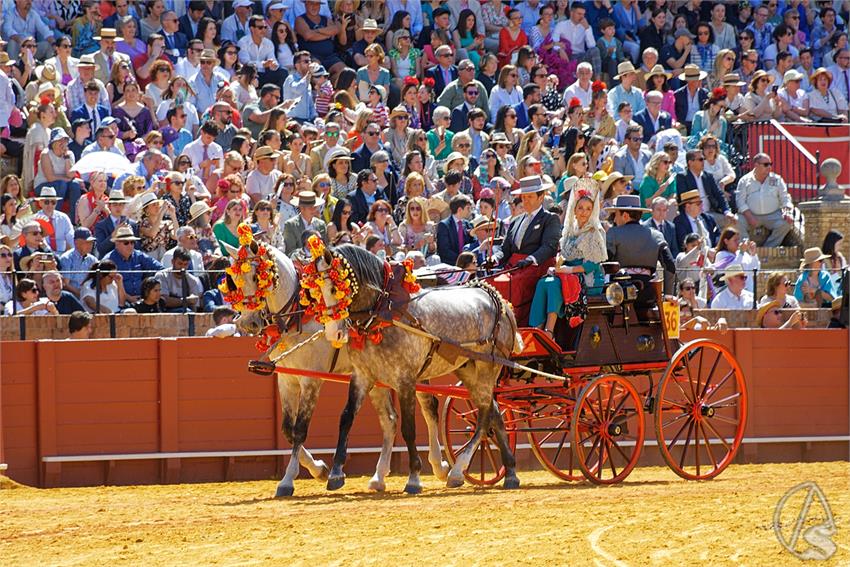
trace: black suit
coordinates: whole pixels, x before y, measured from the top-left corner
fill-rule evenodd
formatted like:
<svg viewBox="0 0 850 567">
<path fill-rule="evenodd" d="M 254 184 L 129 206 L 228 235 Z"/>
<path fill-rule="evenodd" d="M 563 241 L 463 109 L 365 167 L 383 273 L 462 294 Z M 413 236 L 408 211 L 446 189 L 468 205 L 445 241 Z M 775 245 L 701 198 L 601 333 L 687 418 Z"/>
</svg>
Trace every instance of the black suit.
<svg viewBox="0 0 850 567">
<path fill-rule="evenodd" d="M 165 33 L 161 28 L 157 33 L 161 34 L 165 39 L 165 46 L 164 53 L 173 64 L 177 64 L 178 56 L 173 55 L 173 50 L 177 49 L 179 53 L 179 57 L 186 57 L 188 46 L 188 39 L 186 35 L 179 30 L 169 37 Z"/>
<path fill-rule="evenodd" d="M 691 121 L 685 121 L 688 113 L 688 102 L 689 94 L 687 84 L 686 84 L 674 92 L 676 116 L 679 122 L 687 126 L 688 133 L 690 133 Z M 701 87 L 698 91 L 698 110 L 702 109 L 703 106 L 708 97 L 708 91 L 704 88 Z"/>
<path fill-rule="evenodd" d="M 719 214 L 724 214 L 730 211 L 728 202 L 711 174 L 704 172 L 701 175 L 702 184 L 709 201 L 709 211 Z M 685 174 L 678 174 L 676 177 L 676 184 L 677 196 L 680 196 L 687 191 L 698 190 L 696 178 L 689 169 Z"/>
<path fill-rule="evenodd" d="M 352 160 L 351 165 L 351 171 L 356 174 L 365 169 L 370 169 L 370 159 L 373 153 L 363 142 L 358 149 L 351 153 Z M 379 150 L 384 150 L 385 148 L 379 144 Z"/>
<path fill-rule="evenodd" d="M 457 133 L 468 128 L 468 116 L 469 110 L 465 101 L 464 103 L 454 108 L 451 113 L 451 123 L 449 128 L 453 133 Z"/>
<path fill-rule="evenodd" d="M 654 219 L 650 218 L 640 222 L 641 224 L 657 230 L 662 233 L 670 249 L 672 256 L 675 258 L 678 254 L 680 250 L 679 244 L 676 235 L 676 228 L 674 224 L 667 220 L 663 220 L 660 226 L 657 225 Z"/>
<path fill-rule="evenodd" d="M 643 127 L 643 142 L 648 144 L 650 140 L 657 132 L 654 126 L 654 122 L 649 114 L 647 109 L 644 109 L 634 115 L 633 120 Z M 672 118 L 667 112 L 661 111 L 659 113 L 659 130 L 664 130 L 672 127 Z"/>
<path fill-rule="evenodd" d="M 180 17 L 178 21 L 179 25 L 179 32 L 183 34 L 187 38 L 190 40 L 197 37 L 197 32 L 193 32 L 192 27 L 192 22 L 188 13 L 188 12 Z M 194 25 L 197 29 L 199 23 Z"/>
<path fill-rule="evenodd" d="M 442 92 L 448 84 L 444 78 L 442 68 L 438 65 L 437 65 L 426 70 L 426 76 L 434 79 L 435 83 L 434 88 L 435 98 L 439 97 Z M 451 80 L 454 80 L 458 78 L 458 68 L 453 64 L 449 69 Z"/>
<path fill-rule="evenodd" d="M 679 247 L 680 251 L 684 251 L 684 240 L 687 235 L 695 232 L 688 219 L 686 214 L 682 213 L 676 216 L 673 223 L 675 227 L 676 241 Z M 713 247 L 717 244 L 720 234 L 716 223 L 710 215 L 701 212 L 699 217 L 708 231 L 710 240 L 706 245 Z"/>
<path fill-rule="evenodd" d="M 365 193 L 360 189 L 348 193 L 348 198 L 352 204 L 352 213 L 350 218 L 351 222 L 362 223 L 366 222 L 369 212 L 370 205 L 367 201 Z M 377 190 L 374 195 L 374 200 L 387 199 L 382 190 Z"/>
<path fill-rule="evenodd" d="M 501 250 L 494 254 L 495 259 L 502 264 L 510 260 L 513 254 L 529 255 L 534 257 L 539 266 L 557 254 L 561 229 L 560 221 L 557 215 L 547 211 L 542 207 L 528 225 L 520 245 L 517 249 L 515 242 L 517 232 L 525 219 L 525 215 L 518 217 L 511 222 Z"/>
<path fill-rule="evenodd" d="M 462 221 L 463 233 L 464 242 L 459 245 L 458 240 L 458 229 L 454 217 L 451 215 L 438 223 L 437 230 L 437 251 L 442 262 L 447 264 L 456 265 L 457 258 L 465 245 L 473 241 L 469 233 L 469 223 L 466 221 Z"/>
</svg>

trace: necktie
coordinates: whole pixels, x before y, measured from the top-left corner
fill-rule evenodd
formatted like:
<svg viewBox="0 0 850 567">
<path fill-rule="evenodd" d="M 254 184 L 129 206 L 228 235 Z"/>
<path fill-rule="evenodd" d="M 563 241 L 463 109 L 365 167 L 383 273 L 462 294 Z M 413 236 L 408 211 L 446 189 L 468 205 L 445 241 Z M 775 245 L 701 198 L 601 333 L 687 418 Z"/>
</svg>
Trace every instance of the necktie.
<svg viewBox="0 0 850 567">
<path fill-rule="evenodd" d="M 463 228 L 462 221 L 458 220 L 456 222 L 458 238 L 458 251 L 461 252 L 463 251 L 464 243 L 464 232 Z"/>
<path fill-rule="evenodd" d="M 515 239 L 515 244 L 518 249 L 520 248 L 525 234 L 530 223 L 530 217 L 527 213 L 525 217 L 521 223 Z"/>
<path fill-rule="evenodd" d="M 203 145 L 203 150 L 202 161 L 206 161 L 209 160 L 208 145 Z"/>
<path fill-rule="evenodd" d="M 99 117 L 95 107 L 90 110 L 90 114 L 92 125 L 92 135 L 96 132 L 99 126 L 98 122 L 100 121 L 98 119 Z"/>
<path fill-rule="evenodd" d="M 850 99 L 850 77 L 847 70 L 844 70 L 843 75 L 844 75 L 845 93 L 845 99 Z"/>
<path fill-rule="evenodd" d="M 52 216 L 47 218 L 49 224 L 51 228 L 49 238 L 49 243 L 52 250 L 58 252 L 57 247 L 56 236 L 56 232 Z"/>
</svg>

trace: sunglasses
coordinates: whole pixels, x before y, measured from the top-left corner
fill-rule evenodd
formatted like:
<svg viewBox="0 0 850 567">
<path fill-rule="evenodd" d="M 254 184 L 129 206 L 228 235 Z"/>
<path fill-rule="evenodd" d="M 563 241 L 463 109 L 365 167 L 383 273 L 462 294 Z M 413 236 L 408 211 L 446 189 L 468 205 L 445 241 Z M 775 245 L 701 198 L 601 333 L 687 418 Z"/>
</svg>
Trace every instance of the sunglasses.
<svg viewBox="0 0 850 567">
<path fill-rule="evenodd" d="M 695 290 L 695 287 L 693 286 L 686 286 L 681 289 L 684 291 L 691 291 Z"/>
<path fill-rule="evenodd" d="M 705 161 L 705 158 L 703 157 L 695 157 L 690 161 Z"/>
<path fill-rule="evenodd" d="M 241 190 L 239 189 L 232 189 L 228 191 L 228 193 L 233 194 L 240 194 L 241 192 Z"/>
<path fill-rule="evenodd" d="M 772 166 L 772 162 L 761 162 L 758 164 L 764 167 L 770 167 Z"/>
<path fill-rule="evenodd" d="M 389 209 L 382 207 L 380 207 L 376 209 L 376 213 L 388 213 L 390 212 Z"/>
<path fill-rule="evenodd" d="M 328 137 L 332 138 L 339 137 L 340 133 L 338 132 L 333 131 L 324 132 L 326 133 L 324 134 Z"/>
<path fill-rule="evenodd" d="M 470 148 L 472 144 L 466 143 L 462 144 L 458 144 L 457 147 L 460 148 Z"/>
<path fill-rule="evenodd" d="M 284 182 L 283 185 L 285 187 L 294 187 L 295 185 L 295 183 L 293 182 Z"/>
<path fill-rule="evenodd" d="M 641 141 L 642 143 L 642 138 L 640 137 L 631 137 L 630 136 L 629 141 L 636 142 Z"/>
<path fill-rule="evenodd" d="M 378 136 L 379 134 L 379 132 L 373 131 L 367 131 L 366 130 L 365 135 L 372 137 Z"/>
<path fill-rule="evenodd" d="M 330 183 L 326 182 L 322 182 L 318 183 L 318 185 L 319 188 L 325 188 L 330 187 Z"/>
<path fill-rule="evenodd" d="M 350 209 L 344 209 L 342 212 L 343 215 L 350 215 L 352 212 L 352 210 Z"/>
<path fill-rule="evenodd" d="M 421 211 L 422 209 L 421 207 L 417 206 L 411 206 L 409 210 L 412 211 Z"/>
<path fill-rule="evenodd" d="M 479 91 L 474 89 L 470 89 L 466 91 L 467 94 L 473 96 L 477 96 L 479 93 Z"/>
<path fill-rule="evenodd" d="M 178 181 L 176 180 L 171 182 L 172 185 L 181 186 L 185 185 L 185 182 L 183 181 Z"/>
<path fill-rule="evenodd" d="M 0 253 L 0 258 L 10 258 L 14 256 L 10 253 L 4 252 L 2 253 Z"/>
</svg>

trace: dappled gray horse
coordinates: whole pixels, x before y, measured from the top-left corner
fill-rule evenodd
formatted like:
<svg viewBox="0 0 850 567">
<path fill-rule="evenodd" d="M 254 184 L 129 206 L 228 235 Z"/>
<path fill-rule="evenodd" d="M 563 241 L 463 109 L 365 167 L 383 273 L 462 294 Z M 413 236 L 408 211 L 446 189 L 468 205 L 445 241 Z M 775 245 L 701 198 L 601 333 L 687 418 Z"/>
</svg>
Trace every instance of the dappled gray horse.
<svg viewBox="0 0 850 567">
<path fill-rule="evenodd" d="M 277 378 L 282 410 L 282 430 L 292 449 L 292 456 L 276 491 L 276 497 L 291 496 L 294 492 L 294 480 L 299 472 L 299 461 L 314 478 L 326 479 L 329 471 L 323 460 L 316 460 L 303 445 L 323 380 L 278 373 Z M 288 329 L 280 329 L 285 337 L 269 354 L 272 361 L 321 330 L 322 326 L 314 320 L 303 320 L 300 326 L 295 318 L 301 315 L 297 313 L 289 317 L 289 307 L 294 303 L 297 309 L 300 287 L 296 270 L 291 260 L 275 248 L 266 247 L 278 274 L 277 284 L 266 299 L 266 306 L 263 310 L 241 311 L 236 323 L 242 333 L 250 335 L 260 335 L 265 327 L 273 322 L 276 314 Z M 375 472 L 368 484 L 369 490 L 384 491 L 385 477 L 390 471 L 390 459 L 396 431 L 396 415 L 390 390 L 376 387 L 369 396 L 378 415 L 382 432 L 382 448 Z M 304 370 L 330 372 L 335 349 L 326 340 L 314 340 L 294 350 L 279 361 L 280 365 Z M 448 464 L 442 460 L 437 430 L 437 400 L 428 395 L 421 402 L 425 419 L 429 429 L 429 460 L 436 475 L 443 480 L 448 476 Z M 243 274 L 243 293 L 247 298 L 256 294 L 255 265 L 252 261 L 250 271 Z M 332 371 L 344 374 L 353 372 L 346 349 L 342 348 Z M 258 248 L 254 243 L 247 252 L 251 259 L 257 254 Z M 238 254 L 238 249 L 225 245 L 234 260 Z"/>
<path fill-rule="evenodd" d="M 434 342 L 428 335 L 439 337 L 485 355 L 493 353 L 505 358 L 522 347 L 512 311 L 495 290 L 472 286 L 452 287 L 423 290 L 397 307 L 407 312 L 402 319 L 424 332 L 415 332 L 392 325 L 383 329 L 383 339 L 379 342 L 365 340 L 361 349 L 349 348 L 349 354 L 355 377 L 351 384 L 348 402 L 340 421 L 340 437 L 328 483 L 330 489 L 344 485 L 343 465 L 346 458 L 348 432 L 365 394 L 373 389 L 376 381 L 381 381 L 397 391 L 400 404 L 402 433 L 409 452 L 410 472 L 405 492 L 416 493 L 421 491 L 420 471 L 421 465 L 415 442 L 414 397 L 417 380 L 425 381 L 454 372 L 468 390 L 472 402 L 478 410 L 478 421 L 473 437 L 461 452 L 448 476 L 448 487 L 463 485 L 463 475 L 484 433 L 493 425 L 506 473 L 504 486 L 511 489 L 520 486 L 515 471 L 515 459 L 509 447 L 504 425 L 492 395 L 501 367 L 497 363 L 471 358 L 455 348 L 454 353 L 432 349 Z M 387 305 L 385 263 L 364 249 L 344 244 L 331 251 L 327 250 L 315 261 L 319 273 L 328 272 L 336 254 L 349 264 L 357 285 L 350 307 L 350 316 L 356 321 L 368 320 Z M 330 341 L 347 341 L 347 318 L 326 322 L 326 337 Z M 329 310 L 338 303 L 330 276 L 322 279 L 322 297 Z"/>
</svg>

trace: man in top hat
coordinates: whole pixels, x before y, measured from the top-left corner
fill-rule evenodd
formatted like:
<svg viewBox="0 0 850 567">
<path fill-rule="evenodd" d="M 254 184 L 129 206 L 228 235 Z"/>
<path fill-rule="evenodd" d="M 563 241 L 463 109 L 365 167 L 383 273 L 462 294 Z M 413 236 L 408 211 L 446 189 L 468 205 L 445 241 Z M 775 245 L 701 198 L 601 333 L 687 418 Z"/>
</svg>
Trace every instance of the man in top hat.
<svg viewBox="0 0 850 567">
<path fill-rule="evenodd" d="M 703 80 L 707 77 L 707 73 L 703 72 L 697 65 L 687 64 L 678 78 L 686 84 L 674 92 L 676 114 L 678 121 L 686 126 L 688 134 L 690 133 L 693 117 L 703 106 L 708 97 L 708 91 L 702 86 Z"/>
<path fill-rule="evenodd" d="M 65 288 L 70 292 L 79 297 L 83 280 L 87 277 L 89 269 L 97 262 L 97 258 L 91 253 L 96 239 L 88 228 L 80 227 L 73 232 L 73 247 L 60 256 L 60 261 L 65 282 Z"/>
<path fill-rule="evenodd" d="M 97 104 L 108 107 L 110 103 L 108 95 L 104 83 L 95 77 L 97 67 L 92 55 L 83 55 L 79 60 L 77 67 L 78 76 L 69 83 L 65 91 L 66 108 L 72 111 L 87 103 L 86 88 L 94 80 L 99 90 L 99 95 L 97 99 Z"/>
<path fill-rule="evenodd" d="M 58 202 L 61 198 L 57 196 L 56 188 L 49 186 L 41 186 L 40 195 L 36 199 L 41 209 L 33 218 L 41 223 L 45 233 L 45 237 L 52 250 L 59 254 L 63 253 L 74 246 L 73 239 L 74 227 L 68 215 L 56 210 Z"/>
<path fill-rule="evenodd" d="M 127 225 L 120 225 L 115 231 L 110 240 L 113 244 L 113 249 L 103 258 L 113 261 L 122 277 L 128 303 L 134 303 L 140 299 L 142 281 L 163 269 L 162 264 L 145 253 L 135 248 L 136 244 L 140 239 L 134 233 L 133 229 Z"/>
<path fill-rule="evenodd" d="M 318 216 L 318 209 L 324 204 L 324 200 L 311 191 L 303 191 L 291 200 L 291 204 L 298 207 L 300 213 L 286 221 L 283 225 L 284 242 L 285 252 L 288 255 L 298 250 L 301 246 L 301 234 L 307 230 L 316 230 L 321 236 L 323 241 L 327 242 L 327 235 L 326 224 Z"/>
<path fill-rule="evenodd" d="M 680 213 L 674 218 L 675 236 L 679 249 L 685 250 L 685 238 L 690 234 L 696 234 L 701 238 L 704 247 L 714 247 L 719 239 L 720 233 L 713 217 L 703 212 L 703 200 L 698 190 L 694 188 L 683 192 L 678 195 Z"/>
<path fill-rule="evenodd" d="M 637 78 L 637 73 L 631 61 L 627 60 L 618 65 L 618 74 L 613 78 L 621 83 L 609 91 L 608 98 L 608 111 L 611 116 L 616 116 L 619 105 L 623 102 L 628 102 L 631 106 L 634 113 L 639 112 L 645 108 L 645 103 L 642 91 L 635 86 L 635 82 Z"/>
<path fill-rule="evenodd" d="M 283 174 L 276 168 L 277 160 L 281 154 L 268 146 L 262 146 L 255 151 L 254 155 L 255 169 L 248 174 L 246 180 L 245 191 L 251 199 L 252 203 L 256 204 L 260 199 L 268 199 L 273 195 L 275 186 L 278 180 Z"/>
<path fill-rule="evenodd" d="M 450 215 L 437 224 L 437 251 L 443 264 L 455 265 L 459 255 L 472 240 L 469 230 L 470 226 L 467 220 L 472 211 L 473 203 L 467 195 L 459 194 L 451 198 L 449 205 Z"/>
<path fill-rule="evenodd" d="M 746 289 L 747 275 L 740 264 L 730 264 L 719 279 L 726 284 L 726 287 L 713 298 L 711 304 L 711 309 L 725 309 L 736 310 L 753 309 L 754 294 Z"/>
<path fill-rule="evenodd" d="M 96 133 L 105 118 L 111 115 L 111 108 L 106 104 L 100 103 L 100 84 L 95 80 L 91 80 L 85 85 L 84 92 L 84 103 L 77 107 L 72 109 L 70 117 L 71 122 L 79 118 L 84 118 L 88 119 L 92 132 Z"/>
<path fill-rule="evenodd" d="M 788 192 L 786 184 L 782 177 L 772 171 L 772 158 L 763 152 L 753 157 L 754 168 L 740 179 L 736 191 L 736 200 L 738 211 L 737 226 L 742 239 L 748 238 L 750 230 L 762 225 L 769 230 L 770 234 L 763 246 L 770 247 L 781 246 L 785 238 L 793 228 L 793 202 Z"/>
<path fill-rule="evenodd" d="M 268 26 L 265 19 L 260 15 L 254 15 L 249 18 L 249 34 L 245 35 L 238 43 L 240 49 L 238 57 L 242 64 L 251 63 L 256 66 L 258 73 L 258 80 L 260 85 L 268 83 L 281 85 L 286 77 L 287 71 L 280 68 L 275 52 L 275 48 L 271 40 L 266 37 Z"/>
<path fill-rule="evenodd" d="M 643 141 L 648 145 L 657 132 L 673 127 L 672 117 L 666 112 L 661 109 L 664 96 L 661 92 L 653 90 L 647 93 L 645 98 L 646 104 L 646 108 L 633 114 L 633 120 L 643 128 Z"/>
<path fill-rule="evenodd" d="M 109 216 L 95 224 L 95 230 L 94 232 L 97 243 L 97 248 L 99 256 L 103 258 L 114 249 L 114 238 L 119 228 L 128 227 L 134 235 L 138 235 L 138 224 L 124 214 L 126 204 L 129 202 L 125 197 L 121 190 L 110 190 L 108 201 Z"/>
<path fill-rule="evenodd" d="M 649 306 L 655 299 L 654 290 L 649 283 L 655 274 L 657 263 L 660 261 L 665 271 L 665 287 L 671 291 L 676 272 L 675 262 L 664 236 L 656 230 L 640 224 L 642 213 L 651 211 L 640 206 L 640 196 L 632 194 L 616 196 L 611 207 L 606 208 L 606 212 L 613 212 L 615 226 L 609 229 L 606 236 L 609 261 L 617 262 L 633 279 L 643 282 L 643 289 L 638 293 L 637 306 Z"/>
<path fill-rule="evenodd" d="M 130 59 L 128 55 L 116 51 L 115 46 L 117 39 L 117 33 L 115 29 L 105 27 L 100 29 L 100 36 L 93 38 L 99 42 L 101 48 L 92 55 L 96 66 L 95 78 L 105 84 L 109 82 L 113 66 L 123 63 L 130 65 Z M 131 76 L 134 75 L 131 68 Z"/>
</svg>

